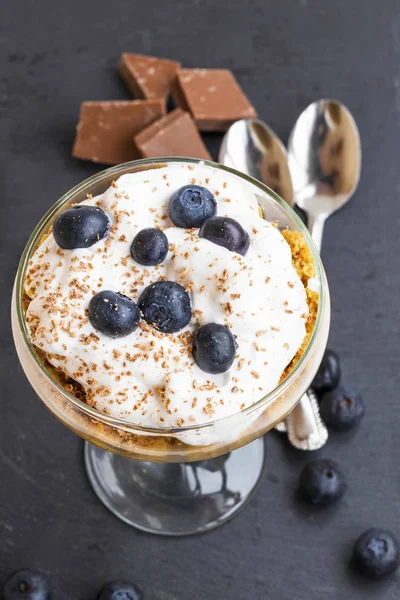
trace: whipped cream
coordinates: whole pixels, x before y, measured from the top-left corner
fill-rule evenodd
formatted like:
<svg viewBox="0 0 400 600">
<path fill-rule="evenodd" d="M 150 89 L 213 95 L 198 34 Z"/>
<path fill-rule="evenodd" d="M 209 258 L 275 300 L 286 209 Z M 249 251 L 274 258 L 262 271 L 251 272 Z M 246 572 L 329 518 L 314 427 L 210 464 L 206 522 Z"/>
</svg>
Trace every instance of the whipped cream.
<svg viewBox="0 0 400 600">
<path fill-rule="evenodd" d="M 26 314 L 32 342 L 45 352 L 50 363 L 70 376 L 85 389 L 88 403 L 105 413 L 142 426 L 163 427 L 183 427 L 211 422 L 236 413 L 256 402 L 277 386 L 283 371 L 302 344 L 308 311 L 305 289 L 293 266 L 290 247 L 277 228 L 260 217 L 256 197 L 260 190 L 237 176 L 199 163 L 191 165 L 176 163 L 164 167 L 121 176 L 103 195 L 85 200 L 84 204 L 100 206 L 107 214 L 111 225 L 110 235 L 89 248 L 70 250 L 59 249 L 51 234 L 45 239 L 29 262 L 25 282 L 25 290 L 32 300 Z M 186 328 L 175 334 L 162 334 L 142 321 L 138 329 L 127 337 L 112 339 L 94 330 L 87 316 L 88 304 L 93 294 L 106 289 L 122 293 L 137 301 L 145 286 L 163 278 L 181 283 L 191 295 L 192 319 Z M 250 235 L 250 247 L 245 257 L 241 256 L 198 236 L 198 230 L 186 230 L 175 227 L 168 217 L 168 202 L 174 190 L 191 183 L 205 186 L 216 196 L 218 215 L 235 218 Z M 193 330 L 209 322 L 226 324 L 235 336 L 238 347 L 234 365 L 224 374 L 212 375 L 200 370 L 191 356 L 191 338 Z M 130 254 L 132 239 L 145 227 L 161 227 L 168 239 L 170 251 L 162 264 L 146 268 L 134 262 Z M 186 443 L 201 444 L 205 440 L 189 433 L 180 436 Z"/>
</svg>

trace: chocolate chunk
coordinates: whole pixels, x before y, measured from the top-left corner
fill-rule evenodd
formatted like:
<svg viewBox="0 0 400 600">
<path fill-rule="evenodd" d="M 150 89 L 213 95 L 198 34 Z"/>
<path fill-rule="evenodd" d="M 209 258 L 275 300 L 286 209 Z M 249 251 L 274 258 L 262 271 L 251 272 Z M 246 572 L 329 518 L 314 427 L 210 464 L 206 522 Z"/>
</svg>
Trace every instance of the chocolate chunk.
<svg viewBox="0 0 400 600">
<path fill-rule="evenodd" d="M 175 77 L 176 73 L 180 66 L 179 62 L 147 56 L 123 53 L 121 57 L 119 69 L 121 75 L 134 97 L 146 99 L 162 99 L 165 103 L 170 92 L 171 83 Z"/>
<path fill-rule="evenodd" d="M 239 119 L 256 117 L 257 113 L 241 89 L 233 75 L 229 70 L 208 69 L 180 69 L 172 85 L 172 95 L 177 106 L 190 112 L 198 127 L 202 131 L 226 131 L 231 124 Z"/>
<path fill-rule="evenodd" d="M 80 117 L 72 153 L 74 157 L 104 164 L 119 164 L 140 158 L 140 154 L 133 142 L 133 137 L 143 129 L 164 114 L 164 103 L 159 100 L 138 100 L 134 101 L 86 102 L 81 105 Z"/>
<path fill-rule="evenodd" d="M 134 139 L 136 145 L 143 157 L 153 158 L 167 156 L 180 156 L 210 160 L 212 159 L 203 142 L 194 122 L 188 113 L 180 109 L 177 109 L 153 123 L 137 135 Z"/>
</svg>

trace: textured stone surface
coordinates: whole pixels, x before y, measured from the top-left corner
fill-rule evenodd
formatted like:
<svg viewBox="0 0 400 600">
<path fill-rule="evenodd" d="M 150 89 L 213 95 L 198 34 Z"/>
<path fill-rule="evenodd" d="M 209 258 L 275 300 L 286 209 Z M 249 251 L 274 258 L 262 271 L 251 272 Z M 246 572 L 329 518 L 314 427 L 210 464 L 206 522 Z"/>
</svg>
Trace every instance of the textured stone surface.
<svg viewBox="0 0 400 600">
<path fill-rule="evenodd" d="M 0 5 L 0 166 L 2 184 L 0 254 L 2 269 L 1 317 L 0 522 L 0 584 L 13 569 L 28 566 L 45 570 L 57 585 L 57 600 L 92 600 L 101 584 L 108 578 L 131 577 L 143 587 L 149 600 L 264 600 L 370 600 L 395 600 L 400 594 L 399 574 L 377 585 L 353 576 L 346 567 L 353 540 L 370 525 L 391 528 L 400 538 L 399 473 L 400 436 L 398 299 L 400 291 L 400 271 L 398 267 L 400 175 L 398 149 L 400 118 L 400 8 L 397 0 L 337 0 L 331 3 L 319 0 L 250 0 L 244 3 L 221 0 L 150 3 L 124 0 L 88 2 L 43 0 L 35 3 L 16 0 Z M 108 513 L 93 494 L 83 470 L 81 441 L 54 419 L 40 403 L 24 377 L 13 348 L 9 322 L 9 308 L 12 280 L 25 242 L 40 217 L 61 194 L 101 167 L 70 158 L 80 103 L 84 100 L 122 100 L 130 98 L 116 70 L 121 51 L 158 55 L 181 61 L 187 67 L 231 68 L 260 115 L 286 140 L 297 114 L 314 98 L 334 96 L 347 103 L 360 127 L 364 156 L 362 180 L 352 203 L 327 223 L 322 251 L 331 287 L 333 310 L 331 344 L 343 357 L 345 380 L 363 392 L 368 412 L 358 432 L 332 436 L 320 455 L 335 459 L 345 469 L 350 487 L 341 505 L 325 512 L 298 505 L 293 496 L 299 472 L 308 457 L 291 449 L 275 432 L 267 436 L 268 464 L 258 493 L 244 511 L 229 524 L 206 535 L 184 539 L 160 539 L 134 531 Z M 220 135 L 206 136 L 211 153 L 216 157 Z"/>
</svg>

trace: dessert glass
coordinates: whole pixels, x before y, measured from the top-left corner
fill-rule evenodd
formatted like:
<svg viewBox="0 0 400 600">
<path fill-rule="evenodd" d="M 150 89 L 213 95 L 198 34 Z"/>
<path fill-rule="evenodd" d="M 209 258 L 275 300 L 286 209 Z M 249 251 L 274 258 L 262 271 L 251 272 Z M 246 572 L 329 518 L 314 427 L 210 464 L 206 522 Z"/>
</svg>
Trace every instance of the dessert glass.
<svg viewBox="0 0 400 600">
<path fill-rule="evenodd" d="M 85 461 L 88 477 L 98 497 L 113 513 L 129 524 L 145 531 L 166 535 L 185 535 L 209 530 L 231 518 L 250 498 L 256 487 L 262 472 L 265 457 L 264 434 L 285 417 L 293 408 L 309 386 L 320 363 L 327 341 L 330 319 L 329 290 L 320 257 L 303 223 L 286 203 L 263 184 L 230 168 L 206 161 L 211 168 L 227 171 L 248 182 L 249 188 L 255 194 L 266 219 L 278 221 L 279 227 L 288 227 L 303 234 L 311 250 L 316 270 L 313 287 L 319 294 L 318 313 L 313 331 L 303 355 L 286 378 L 272 391 L 256 403 L 230 416 L 205 424 L 176 428 L 143 427 L 105 414 L 90 406 L 68 391 L 54 371 L 40 356 L 30 340 L 24 316 L 23 283 L 28 262 L 57 215 L 70 205 L 84 201 L 88 192 L 94 196 L 103 193 L 120 175 L 163 167 L 176 161 L 194 165 L 200 161 L 182 158 L 163 158 L 136 161 L 108 169 L 86 180 L 61 197 L 42 219 L 33 232 L 23 253 L 17 273 L 12 300 L 12 327 L 17 352 L 26 375 L 39 397 L 58 419 L 85 440 Z M 198 435 L 202 445 L 187 445 L 180 438 L 188 433 Z"/>
</svg>

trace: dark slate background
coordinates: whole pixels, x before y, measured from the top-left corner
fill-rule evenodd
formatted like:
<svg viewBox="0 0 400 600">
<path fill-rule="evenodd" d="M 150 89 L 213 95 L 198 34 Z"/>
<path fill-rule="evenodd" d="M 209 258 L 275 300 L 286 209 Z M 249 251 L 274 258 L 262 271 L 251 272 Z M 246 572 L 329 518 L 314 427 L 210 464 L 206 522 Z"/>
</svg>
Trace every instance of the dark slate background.
<svg viewBox="0 0 400 600">
<path fill-rule="evenodd" d="M 400 5 L 398 0 L 245 0 L 142 0 L 53 1 L 3 0 L 0 9 L 0 206 L 1 296 L 0 531 L 0 583 L 13 570 L 27 565 L 47 571 L 55 583 L 57 600 L 92 600 L 99 586 L 108 578 L 129 577 L 141 584 L 149 600 L 261 600 L 337 600 L 394 599 L 400 597 L 400 573 L 377 585 L 354 576 L 347 566 L 353 540 L 368 526 L 383 525 L 400 535 L 399 469 L 400 359 L 398 339 L 400 172 L 398 149 L 400 118 Z M 319 97 L 337 97 L 350 107 L 360 128 L 364 156 L 361 184 L 351 204 L 327 223 L 322 252 L 331 286 L 333 315 L 330 344 L 342 354 L 345 380 L 363 391 L 368 412 L 358 432 L 333 435 L 319 455 L 336 459 L 347 472 L 350 487 L 340 506 L 322 511 L 299 505 L 294 496 L 299 471 L 310 456 L 294 451 L 275 432 L 267 436 L 268 461 L 260 489 L 248 507 L 232 522 L 209 534 L 183 539 L 165 539 L 140 533 L 114 518 L 98 501 L 87 482 L 82 463 L 82 442 L 50 415 L 26 382 L 13 347 L 9 322 L 11 287 L 18 260 L 30 232 L 46 209 L 68 189 L 100 168 L 69 156 L 81 100 L 125 99 L 129 97 L 115 70 L 121 51 L 139 52 L 179 59 L 188 67 L 231 67 L 260 114 L 286 141 L 293 122 L 306 105 Z M 210 148 L 216 157 L 220 136 L 208 136 Z"/>
</svg>

